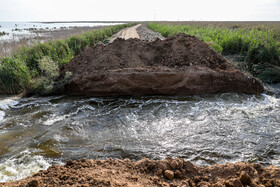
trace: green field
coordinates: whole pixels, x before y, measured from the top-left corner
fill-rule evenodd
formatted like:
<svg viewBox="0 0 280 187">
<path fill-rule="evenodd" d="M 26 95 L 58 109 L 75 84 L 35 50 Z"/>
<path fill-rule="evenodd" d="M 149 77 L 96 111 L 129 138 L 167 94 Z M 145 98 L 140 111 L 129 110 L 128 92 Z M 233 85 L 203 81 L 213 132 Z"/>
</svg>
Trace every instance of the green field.
<svg viewBox="0 0 280 187">
<path fill-rule="evenodd" d="M 149 29 L 159 32 L 165 37 L 171 36 L 178 33 L 184 33 L 195 36 L 208 43 L 211 48 L 217 52 L 220 53 L 233 61 L 236 66 L 245 71 L 249 72 L 263 81 L 267 83 L 280 83 L 280 22 L 160 22 L 158 23 L 150 23 L 147 25 Z"/>
<path fill-rule="evenodd" d="M 4 57 L 0 58 L 0 94 L 16 94 L 24 92 L 43 95 L 54 93 L 63 88 L 64 84 L 71 76 L 70 72 L 59 82 L 56 81 L 59 75 L 59 70 L 64 64 L 69 62 L 74 56 L 78 54 L 87 47 L 92 46 L 100 42 L 106 42 L 106 39 L 113 35 L 115 33 L 126 27 L 131 26 L 135 24 L 124 24 L 108 27 L 102 29 L 84 33 L 79 36 L 73 36 L 65 40 L 59 40 L 42 43 L 39 42 L 30 47 L 24 47 L 10 57 Z"/>
</svg>

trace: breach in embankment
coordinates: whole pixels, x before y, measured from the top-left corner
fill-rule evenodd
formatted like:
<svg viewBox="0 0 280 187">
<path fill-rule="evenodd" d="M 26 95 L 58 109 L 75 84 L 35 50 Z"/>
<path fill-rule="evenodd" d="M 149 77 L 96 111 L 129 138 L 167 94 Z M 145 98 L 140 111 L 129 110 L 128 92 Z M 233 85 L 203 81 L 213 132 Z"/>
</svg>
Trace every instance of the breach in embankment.
<svg viewBox="0 0 280 187">
<path fill-rule="evenodd" d="M 214 52 L 207 44 L 195 37 L 184 34 L 178 34 L 163 40 L 158 40 L 151 42 L 135 39 L 130 39 L 126 40 L 118 38 L 112 43 L 105 45 L 99 45 L 87 49 L 78 55 L 62 68 L 61 72 L 62 76 L 66 71 L 72 72 L 73 76 L 68 82 L 64 91 L 69 95 L 104 96 L 133 95 L 190 95 L 229 92 L 233 92 L 251 94 L 258 94 L 263 92 L 263 86 L 260 81 L 250 76 L 244 74 L 235 68 L 225 59 L 220 55 Z"/>
</svg>

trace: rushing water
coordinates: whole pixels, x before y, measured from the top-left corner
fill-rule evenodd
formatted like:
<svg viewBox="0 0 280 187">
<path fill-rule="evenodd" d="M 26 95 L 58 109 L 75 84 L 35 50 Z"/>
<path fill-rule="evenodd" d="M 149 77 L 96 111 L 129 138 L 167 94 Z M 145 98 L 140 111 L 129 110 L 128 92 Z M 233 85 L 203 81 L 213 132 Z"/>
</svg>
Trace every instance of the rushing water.
<svg viewBox="0 0 280 187">
<path fill-rule="evenodd" d="M 153 159 L 162 159 L 168 156 L 184 158 L 200 165 L 219 164 L 238 161 L 255 162 L 265 165 L 280 165 L 280 98 L 268 95 L 253 96 L 238 94 L 229 93 L 216 95 L 177 97 L 115 97 L 98 98 L 70 97 L 64 96 L 58 97 L 4 98 L 0 98 L 0 181 L 14 180 L 28 176 L 39 170 L 48 168 L 51 163 L 62 163 L 69 159 L 94 158 L 105 159 L 109 157 L 118 158 L 130 158 L 135 160 L 145 157 Z"/>
</svg>

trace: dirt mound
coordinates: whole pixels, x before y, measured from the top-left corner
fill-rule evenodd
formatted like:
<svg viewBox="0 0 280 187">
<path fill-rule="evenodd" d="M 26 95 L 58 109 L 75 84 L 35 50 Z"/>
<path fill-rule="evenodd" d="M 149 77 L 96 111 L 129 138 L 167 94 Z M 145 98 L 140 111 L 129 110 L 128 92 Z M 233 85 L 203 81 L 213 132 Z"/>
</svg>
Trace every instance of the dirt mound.
<svg viewBox="0 0 280 187">
<path fill-rule="evenodd" d="M 162 66 L 178 69 L 177 68 L 183 69 L 193 65 L 208 67 L 212 69 L 220 69 L 225 70 L 233 67 L 223 58 L 208 47 L 208 45 L 195 37 L 184 34 L 178 34 L 164 40 L 157 40 L 153 42 L 143 41 L 136 39 L 131 39 L 125 40 L 121 38 L 117 38 L 112 44 L 106 45 L 98 45 L 92 48 L 88 48 L 83 52 L 67 64 L 67 69 L 77 72 L 82 68 L 89 71 L 102 70 L 113 70 L 125 68 L 133 68 L 151 66 L 157 67 Z M 77 70 L 77 64 L 85 66 L 79 66 Z"/>
<path fill-rule="evenodd" d="M 240 162 L 235 164 L 217 165 L 206 167 L 199 167 L 189 162 L 182 159 L 173 159 L 169 158 L 165 160 L 154 161 L 147 159 L 143 159 L 137 162 L 133 162 L 128 159 L 122 160 L 117 159 L 101 160 L 88 160 L 68 161 L 66 165 L 62 166 L 56 165 L 51 166 L 48 170 L 41 171 L 33 176 L 16 182 L 0 184 L 0 186 L 66 186 L 70 185 L 77 186 L 188 186 L 215 186 L 220 187 L 227 186 L 232 187 L 253 186 L 280 186 L 280 168 L 272 166 L 265 168 L 258 164 L 248 164 Z"/>
<path fill-rule="evenodd" d="M 130 39 L 126 40 L 118 38 L 112 43 L 108 45 L 98 45 L 92 48 L 88 48 L 69 62 L 62 70 L 62 75 L 66 70 L 71 72 L 75 75 L 68 83 L 66 93 L 72 95 L 88 95 L 97 96 L 120 95 L 177 95 L 200 94 L 232 91 L 251 94 L 263 92 L 263 86 L 259 81 L 253 78 L 246 76 L 232 66 L 220 55 L 211 50 L 207 44 L 193 36 L 182 34 L 178 34 L 163 40 L 157 40 L 153 42 L 143 41 L 136 39 Z"/>
</svg>

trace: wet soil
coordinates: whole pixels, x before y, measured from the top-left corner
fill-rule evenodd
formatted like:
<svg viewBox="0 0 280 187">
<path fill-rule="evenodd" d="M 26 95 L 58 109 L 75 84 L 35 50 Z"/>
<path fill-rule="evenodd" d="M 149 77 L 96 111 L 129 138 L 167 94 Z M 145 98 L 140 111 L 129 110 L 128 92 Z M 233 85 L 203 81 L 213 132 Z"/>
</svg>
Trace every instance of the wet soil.
<svg viewBox="0 0 280 187">
<path fill-rule="evenodd" d="M 237 187 L 248 186 L 252 187 L 257 186 L 280 186 L 280 168 L 273 166 L 265 168 L 258 164 L 241 163 L 221 165 L 216 165 L 205 167 L 199 167 L 188 161 L 184 161 L 183 159 L 176 159 L 168 158 L 164 160 L 153 161 L 145 158 L 139 161 L 135 162 L 128 159 L 121 160 L 117 159 L 99 160 L 88 160 L 86 159 L 74 161 L 69 160 L 66 165 L 53 165 L 47 170 L 43 170 L 31 177 L 19 181 L 0 184 L 0 186 L 132 186 L 193 186 L 210 186 L 221 187 L 225 186 L 230 187 Z"/>
</svg>

